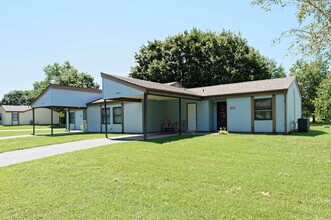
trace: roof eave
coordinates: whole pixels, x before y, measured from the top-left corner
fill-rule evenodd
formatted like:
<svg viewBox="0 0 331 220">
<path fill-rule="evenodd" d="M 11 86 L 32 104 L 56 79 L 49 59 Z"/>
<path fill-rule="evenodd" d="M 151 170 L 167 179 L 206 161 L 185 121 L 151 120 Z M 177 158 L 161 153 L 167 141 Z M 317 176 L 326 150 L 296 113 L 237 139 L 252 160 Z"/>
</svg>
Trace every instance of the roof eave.
<svg viewBox="0 0 331 220">
<path fill-rule="evenodd" d="M 203 97 L 207 99 L 219 98 L 236 97 L 238 96 L 239 97 L 245 96 L 260 95 L 264 94 L 279 93 L 279 94 L 287 91 L 289 89 L 280 89 L 276 90 L 267 90 L 263 91 L 247 92 L 237 93 L 233 93 L 222 95 L 207 95 Z"/>
</svg>

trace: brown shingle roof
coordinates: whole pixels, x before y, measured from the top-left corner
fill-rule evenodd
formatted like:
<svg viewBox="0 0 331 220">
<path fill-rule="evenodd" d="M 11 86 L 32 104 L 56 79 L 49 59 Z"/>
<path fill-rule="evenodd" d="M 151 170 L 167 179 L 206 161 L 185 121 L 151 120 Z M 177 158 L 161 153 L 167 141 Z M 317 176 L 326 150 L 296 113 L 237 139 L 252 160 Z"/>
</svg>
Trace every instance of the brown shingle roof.
<svg viewBox="0 0 331 220">
<path fill-rule="evenodd" d="M 7 112 L 24 112 L 28 111 L 32 109 L 31 106 L 26 106 L 10 105 L 2 105 L 2 108 Z"/>
<path fill-rule="evenodd" d="M 101 73 L 102 78 L 107 78 L 111 80 L 120 81 L 136 86 L 147 89 L 157 91 L 167 92 L 194 96 L 199 96 L 198 94 L 185 88 L 180 88 L 165 84 L 142 80 L 133 78 L 125 77 L 120 76 Z"/>
<path fill-rule="evenodd" d="M 202 98 L 207 97 L 233 95 L 257 93 L 266 92 L 277 91 L 287 90 L 296 78 L 292 76 L 288 77 L 273 79 L 261 80 L 244 82 L 219 85 L 214 86 L 210 86 L 195 88 L 188 89 L 175 87 L 168 84 L 164 84 L 148 81 L 125 77 L 101 73 L 102 77 L 122 83 L 133 86 L 143 89 L 147 89 L 155 91 L 169 92 L 174 93 L 193 96 Z"/>
<path fill-rule="evenodd" d="M 288 89 L 289 87 L 296 78 L 293 76 L 288 77 L 273 79 L 261 80 L 244 82 L 227 84 L 212 86 L 202 87 L 189 89 L 189 90 L 206 97 L 215 96 L 219 96 L 232 95 L 250 93 L 256 93 L 272 91 L 279 91 Z"/>
</svg>

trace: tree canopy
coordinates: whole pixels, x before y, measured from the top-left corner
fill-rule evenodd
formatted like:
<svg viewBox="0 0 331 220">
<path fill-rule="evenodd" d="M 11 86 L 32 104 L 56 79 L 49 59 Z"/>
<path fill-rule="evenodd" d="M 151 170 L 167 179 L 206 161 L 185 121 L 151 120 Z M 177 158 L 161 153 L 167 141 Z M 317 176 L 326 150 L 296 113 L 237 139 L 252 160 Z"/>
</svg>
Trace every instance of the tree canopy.
<svg viewBox="0 0 331 220">
<path fill-rule="evenodd" d="M 3 96 L 1 103 L 3 105 L 30 105 L 32 102 L 34 98 L 31 90 L 13 90 Z"/>
<path fill-rule="evenodd" d="M 51 84 L 70 86 L 77 87 L 89 88 L 98 89 L 100 84 L 94 82 L 94 78 L 90 75 L 84 72 L 80 72 L 75 68 L 71 65 L 69 61 L 65 61 L 63 65 L 56 63 L 44 67 L 43 70 L 45 74 L 45 80 L 38 82 L 34 82 L 33 87 L 35 88 L 32 90 L 18 90 L 10 91 L 9 93 L 5 94 L 0 104 L 17 105 L 30 105 L 37 96 L 42 92 Z"/>
<path fill-rule="evenodd" d="M 292 43 L 289 49 L 293 52 L 296 51 L 298 54 L 315 59 L 318 57 L 321 57 L 326 60 L 331 60 L 331 1 L 329 0 L 252 0 L 252 4 L 259 5 L 266 10 L 271 10 L 272 5 L 277 5 L 282 7 L 295 6 L 297 9 L 296 18 L 298 22 L 298 26 L 294 27 L 287 31 L 282 34 L 282 36 L 289 36 L 293 37 Z M 295 48 L 298 50 L 291 50 Z"/>
<path fill-rule="evenodd" d="M 263 56 L 255 49 L 248 45 L 247 41 L 238 34 L 224 30 L 219 33 L 209 31 L 205 32 L 194 28 L 193 30 L 167 37 L 164 41 L 158 40 L 149 41 L 147 45 L 143 45 L 135 56 L 137 65 L 131 68 L 130 77 L 163 83 L 177 81 L 187 88 L 245 81 L 280 77 L 285 76 L 284 70 L 281 66 L 277 66 L 276 62 Z"/>
<path fill-rule="evenodd" d="M 314 119 L 315 114 L 315 110 L 314 101 L 317 96 L 317 89 L 322 81 L 328 76 L 329 72 L 328 65 L 326 61 L 320 59 L 313 62 L 309 63 L 303 60 L 298 60 L 290 69 L 290 75 L 297 76 L 299 88 L 302 96 L 302 111 L 304 116 L 308 117 L 313 116 Z"/>
<path fill-rule="evenodd" d="M 33 83 L 33 88 L 34 86 L 33 93 L 34 97 L 38 96 L 40 93 L 46 89 L 48 85 L 52 84 L 70 86 L 77 87 L 90 88 L 99 89 L 99 83 L 94 82 L 94 78 L 90 75 L 84 72 L 80 72 L 75 68 L 71 65 L 69 61 L 65 61 L 63 66 L 56 62 L 43 68 L 45 75 L 45 79 L 42 81 Z"/>
<path fill-rule="evenodd" d="M 322 81 L 320 85 L 317 89 L 317 97 L 314 102 L 315 107 L 317 116 L 321 118 L 321 119 L 330 120 L 331 120 L 331 74 L 329 74 L 327 78 Z"/>
</svg>

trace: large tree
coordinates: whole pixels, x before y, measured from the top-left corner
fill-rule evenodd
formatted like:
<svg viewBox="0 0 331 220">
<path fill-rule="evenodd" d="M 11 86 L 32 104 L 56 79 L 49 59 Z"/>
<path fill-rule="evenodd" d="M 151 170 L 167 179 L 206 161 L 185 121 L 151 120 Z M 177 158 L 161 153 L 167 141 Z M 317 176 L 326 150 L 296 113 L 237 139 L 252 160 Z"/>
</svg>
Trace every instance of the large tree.
<svg viewBox="0 0 331 220">
<path fill-rule="evenodd" d="M 302 97 L 302 107 L 303 115 L 307 117 L 313 116 L 313 121 L 315 121 L 315 110 L 314 101 L 317 96 L 317 88 L 324 79 L 328 76 L 329 72 L 328 65 L 326 61 L 320 59 L 313 62 L 309 63 L 303 60 L 298 60 L 290 69 L 290 75 L 296 76 L 298 80 L 298 83 Z"/>
<path fill-rule="evenodd" d="M 134 54 L 137 65 L 131 68 L 130 77 L 163 83 L 177 81 L 187 88 L 220 84 L 245 81 L 271 78 L 285 76 L 283 68 L 278 66 L 274 61 L 260 55 L 258 51 L 248 45 L 247 41 L 238 34 L 222 30 L 219 34 L 211 31 L 204 32 L 197 29 L 192 29 L 194 30 L 167 37 L 164 41 L 158 40 L 151 41 L 141 47 L 138 53 Z"/>
<path fill-rule="evenodd" d="M 321 83 L 317 89 L 317 97 L 314 102 L 315 107 L 317 116 L 322 119 L 329 120 L 330 122 L 331 118 L 331 74 L 329 74 L 329 76 L 321 82 Z"/>
<path fill-rule="evenodd" d="M 31 90 L 13 90 L 4 95 L 1 101 L 1 104 L 4 105 L 30 105 L 32 102 L 34 98 Z"/>
<path fill-rule="evenodd" d="M 290 47 L 290 51 L 314 59 L 318 57 L 321 57 L 326 60 L 331 60 L 331 0 L 252 0 L 253 4 L 259 5 L 266 10 L 271 10 L 272 5 L 277 5 L 283 7 L 293 6 L 297 8 L 296 18 L 298 22 L 298 26 L 294 27 L 287 31 L 282 34 L 284 36 L 290 36 L 294 38 Z M 291 50 L 295 48 L 298 50 Z"/>
<path fill-rule="evenodd" d="M 51 65 L 48 65 L 42 69 L 45 73 L 45 79 L 42 81 L 33 83 L 34 88 L 33 93 L 35 97 L 39 95 L 48 85 L 52 84 L 70 86 L 76 87 L 91 88 L 95 88 L 95 89 L 99 88 L 99 83 L 94 82 L 94 78 L 90 75 L 84 72 L 80 72 L 75 68 L 71 65 L 69 61 L 65 61 L 63 65 L 58 64 L 60 63 L 55 63 Z"/>
</svg>

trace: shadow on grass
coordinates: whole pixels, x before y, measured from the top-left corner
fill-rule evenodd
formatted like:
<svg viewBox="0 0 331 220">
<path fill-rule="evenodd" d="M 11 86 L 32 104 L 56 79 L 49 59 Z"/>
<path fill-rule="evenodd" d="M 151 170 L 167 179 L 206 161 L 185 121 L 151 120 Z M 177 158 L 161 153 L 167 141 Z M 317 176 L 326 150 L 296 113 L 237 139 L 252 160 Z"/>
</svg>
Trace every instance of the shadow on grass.
<svg viewBox="0 0 331 220">
<path fill-rule="evenodd" d="M 200 134 L 198 135 L 179 135 L 175 136 L 165 137 L 160 138 L 152 139 L 147 140 L 147 142 L 158 144 L 162 144 L 174 142 L 181 140 L 184 140 L 191 139 L 202 136 L 205 136 Z"/>
<path fill-rule="evenodd" d="M 310 132 L 296 132 L 290 133 L 287 135 L 292 136 L 297 136 L 310 137 L 314 137 L 322 135 L 328 134 L 327 132 L 320 130 L 310 130 Z"/>
</svg>

